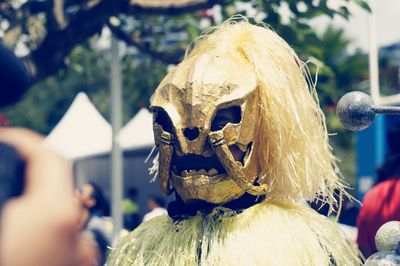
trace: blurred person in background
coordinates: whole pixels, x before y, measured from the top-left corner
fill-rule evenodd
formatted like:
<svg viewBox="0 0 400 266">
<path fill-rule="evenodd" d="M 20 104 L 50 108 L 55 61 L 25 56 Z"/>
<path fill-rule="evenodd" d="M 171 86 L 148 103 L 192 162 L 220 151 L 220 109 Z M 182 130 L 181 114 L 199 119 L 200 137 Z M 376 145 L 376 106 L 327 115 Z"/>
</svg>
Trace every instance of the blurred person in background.
<svg viewBox="0 0 400 266">
<path fill-rule="evenodd" d="M 106 217 L 108 214 L 108 202 L 105 198 L 102 189 L 98 185 L 93 182 L 87 182 L 77 189 L 77 197 L 82 207 L 80 224 L 86 235 L 92 239 L 97 245 L 100 255 L 100 265 L 104 264 L 107 257 L 108 251 L 107 247 L 111 245 L 112 233 L 112 229 L 113 227 L 110 219 Z"/>
<path fill-rule="evenodd" d="M 141 219 L 139 212 L 140 212 L 140 208 L 138 204 L 137 203 L 138 193 L 139 195 L 137 188 L 133 187 L 129 187 L 127 194 L 127 197 L 123 199 L 122 204 L 122 209 L 124 221 L 124 227 L 128 230 L 130 231 L 137 227 L 140 223 Z"/>
<path fill-rule="evenodd" d="M 388 143 L 389 151 L 385 158 L 384 162 L 378 170 L 377 184 L 364 196 L 363 203 L 357 219 L 358 234 L 357 241 L 359 248 L 365 257 L 368 257 L 377 251 L 375 244 L 375 235 L 380 226 L 387 222 L 395 220 L 400 221 L 400 123 L 398 123 L 388 131 L 387 139 Z"/>
<path fill-rule="evenodd" d="M 167 210 L 165 208 L 165 203 L 164 199 L 158 196 L 153 195 L 148 198 L 147 204 L 150 211 L 146 214 L 145 214 L 143 218 L 143 222 L 145 222 L 156 217 L 167 214 Z"/>
<path fill-rule="evenodd" d="M 86 225 L 91 223 L 96 220 L 108 215 L 108 203 L 101 188 L 97 184 L 93 182 L 87 182 L 82 185 L 77 189 L 76 193 L 77 197 L 83 208 L 82 217 L 82 224 Z"/>
<path fill-rule="evenodd" d="M 97 265 L 99 261 L 98 251 L 93 242 L 82 233 L 78 226 L 80 215 L 80 209 L 74 197 L 72 172 L 68 162 L 52 153 L 42 145 L 43 138 L 37 134 L 24 129 L 0 128 L 0 141 L 16 148 L 25 162 L 25 185 L 23 194 L 18 197 L 8 200 L 4 205 L 0 219 L 0 265 L 20 266 L 35 265 Z"/>
</svg>

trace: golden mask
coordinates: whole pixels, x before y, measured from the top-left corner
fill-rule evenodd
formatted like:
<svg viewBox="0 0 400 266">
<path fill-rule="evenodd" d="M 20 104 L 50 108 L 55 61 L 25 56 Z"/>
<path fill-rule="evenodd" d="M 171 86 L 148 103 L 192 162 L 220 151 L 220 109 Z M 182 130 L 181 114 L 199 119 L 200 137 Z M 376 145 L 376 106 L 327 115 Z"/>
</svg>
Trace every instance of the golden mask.
<svg viewBox="0 0 400 266">
<path fill-rule="evenodd" d="M 340 185 L 336 172 L 334 161 L 327 142 L 327 135 L 322 114 L 315 98 L 314 92 L 310 90 L 303 73 L 304 66 L 290 47 L 276 34 L 268 29 L 241 22 L 233 25 L 229 22 L 225 24 L 217 31 L 203 38 L 178 66 L 171 70 L 161 83 L 152 98 L 151 105 L 154 112 L 154 129 L 155 141 L 159 148 L 158 173 L 162 190 L 168 194 L 175 190 L 186 204 L 198 199 L 216 204 L 221 204 L 238 198 L 246 192 L 256 196 L 268 193 L 272 198 L 312 199 L 318 194 L 330 197 L 332 189 Z"/>
<path fill-rule="evenodd" d="M 155 112 L 155 118 L 154 129 L 156 142 L 160 147 L 160 169 L 159 174 L 163 184 L 163 190 L 168 193 L 170 185 L 175 188 L 184 201 L 200 199 L 213 203 L 223 203 L 239 197 L 246 191 L 257 195 L 262 194 L 264 187 L 256 187 L 252 185 L 257 176 L 256 166 L 252 151 L 254 131 L 257 125 L 258 117 L 256 81 L 256 76 L 248 69 L 244 69 L 242 65 L 229 58 L 219 56 L 223 54 L 217 50 L 184 62 L 175 69 L 157 90 L 152 100 L 152 107 Z"/>
</svg>

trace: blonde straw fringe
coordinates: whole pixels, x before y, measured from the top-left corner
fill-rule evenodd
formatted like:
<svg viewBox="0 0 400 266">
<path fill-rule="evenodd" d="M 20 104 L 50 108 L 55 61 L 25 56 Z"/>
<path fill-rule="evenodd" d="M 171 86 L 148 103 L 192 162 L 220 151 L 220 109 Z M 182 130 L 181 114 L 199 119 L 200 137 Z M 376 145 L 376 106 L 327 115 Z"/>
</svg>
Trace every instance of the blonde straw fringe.
<svg viewBox="0 0 400 266">
<path fill-rule="evenodd" d="M 231 217 L 221 217 L 217 218 L 212 214 L 205 216 L 200 214 L 190 219 L 175 223 L 167 216 L 158 217 L 140 226 L 121 241 L 119 245 L 112 253 L 107 264 L 120 266 L 131 265 L 257 265 L 303 266 L 318 265 L 361 265 L 358 252 L 352 244 L 347 242 L 343 234 L 337 227 L 335 223 L 320 215 L 306 206 L 289 202 L 271 201 L 265 201 L 246 210 L 242 213 Z"/>
</svg>

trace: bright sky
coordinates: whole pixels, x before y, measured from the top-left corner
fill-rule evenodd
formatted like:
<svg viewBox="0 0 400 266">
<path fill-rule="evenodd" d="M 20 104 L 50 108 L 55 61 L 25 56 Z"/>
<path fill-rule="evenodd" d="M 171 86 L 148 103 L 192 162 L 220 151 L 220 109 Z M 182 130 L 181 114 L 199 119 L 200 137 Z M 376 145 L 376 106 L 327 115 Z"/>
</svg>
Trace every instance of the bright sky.
<svg viewBox="0 0 400 266">
<path fill-rule="evenodd" d="M 378 47 L 400 42 L 400 0 L 371 0 L 375 1 L 376 9 L 372 11 L 376 13 L 376 25 L 377 41 Z M 355 4 L 350 4 L 349 8 L 352 14 L 351 18 L 347 20 L 337 17 L 333 20 L 333 24 L 338 27 L 342 27 L 345 29 L 346 35 L 354 40 L 354 46 L 359 47 L 366 51 L 368 50 L 368 15 L 370 14 Z M 310 23 L 317 28 L 323 27 L 329 23 L 329 18 L 322 18 Z M 333 5 L 343 2 L 343 0 L 338 0 L 332 1 Z"/>
<path fill-rule="evenodd" d="M 317 31 L 321 31 L 325 29 L 329 23 L 333 23 L 338 28 L 344 28 L 347 36 L 354 40 L 350 50 L 359 47 L 366 51 L 368 50 L 368 19 L 369 13 L 353 2 L 349 2 L 346 0 L 329 0 L 327 3 L 329 7 L 336 9 L 343 5 L 347 6 L 351 13 L 351 17 L 347 20 L 341 17 L 337 16 L 332 20 L 328 16 L 319 17 L 311 21 L 310 25 L 317 29 Z M 379 47 L 395 43 L 396 42 L 400 42 L 400 0 L 369 0 L 369 2 L 375 2 L 376 9 L 372 11 L 376 13 L 376 22 L 377 42 Z M 250 3 L 237 2 L 236 6 L 240 9 L 246 10 L 249 16 L 254 16 L 257 12 L 252 8 Z M 292 16 L 287 4 L 283 1 L 280 12 L 284 20 Z M 298 2 L 297 6 L 299 10 L 306 8 L 303 2 Z M 319 0 L 312 0 L 318 2 Z"/>
</svg>

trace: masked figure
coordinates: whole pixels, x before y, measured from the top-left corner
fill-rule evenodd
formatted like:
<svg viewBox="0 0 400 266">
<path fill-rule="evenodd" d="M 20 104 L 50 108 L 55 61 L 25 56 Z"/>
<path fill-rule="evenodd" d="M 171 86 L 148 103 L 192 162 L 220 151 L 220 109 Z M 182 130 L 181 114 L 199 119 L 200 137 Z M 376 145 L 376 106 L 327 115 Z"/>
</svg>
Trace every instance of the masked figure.
<svg viewBox="0 0 400 266">
<path fill-rule="evenodd" d="M 334 191 L 343 191 L 334 158 L 330 150 L 323 114 L 318 105 L 315 89 L 308 78 L 307 69 L 287 43 L 270 29 L 251 25 L 244 21 L 236 23 L 229 21 L 211 34 L 202 38 L 186 56 L 184 60 L 167 75 L 157 89 L 151 101 L 151 106 L 154 112 L 154 132 L 156 144 L 159 148 L 158 173 L 161 188 L 166 194 L 175 193 L 176 201 L 169 205 L 169 216 L 156 218 L 140 226 L 124 239 L 112 253 L 107 265 L 333 265 L 360 265 L 357 251 L 349 244 L 333 222 L 315 212 L 301 202 L 319 197 L 331 205 L 335 204 Z"/>
</svg>

